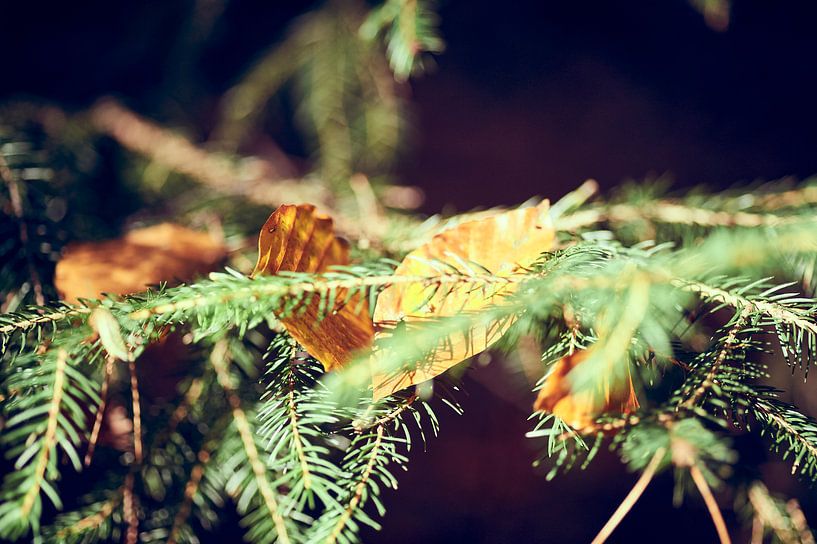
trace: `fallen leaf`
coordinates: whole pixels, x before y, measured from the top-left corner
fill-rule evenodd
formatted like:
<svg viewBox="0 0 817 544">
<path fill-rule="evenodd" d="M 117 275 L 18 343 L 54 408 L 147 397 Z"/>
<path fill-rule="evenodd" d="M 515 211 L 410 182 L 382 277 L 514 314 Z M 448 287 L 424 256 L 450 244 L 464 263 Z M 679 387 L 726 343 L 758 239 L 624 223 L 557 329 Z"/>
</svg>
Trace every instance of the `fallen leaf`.
<svg viewBox="0 0 817 544">
<path fill-rule="evenodd" d="M 554 367 L 545 380 L 533 405 L 534 410 L 550 412 L 575 429 L 582 429 L 591 425 L 594 419 L 606 412 L 629 413 L 638 409 L 639 405 L 629 372 L 625 383 L 611 383 L 607 380 L 599 380 L 599 386 L 596 390 L 588 389 L 574 392 L 569 374 L 588 357 L 588 350 L 583 350 L 564 357 L 555 363 Z"/>
<path fill-rule="evenodd" d="M 468 274 L 490 273 L 499 276 L 508 277 L 531 266 L 542 253 L 554 248 L 555 232 L 550 219 L 548 202 L 544 201 L 537 206 L 512 210 L 477 220 L 462 223 L 433 237 L 431 241 L 408 254 L 396 270 L 395 275 L 422 276 L 439 275 L 446 265 Z M 379 295 L 375 310 L 376 339 L 389 336 L 400 322 L 410 325 L 436 318 L 449 317 L 468 312 L 476 312 L 499 303 L 516 289 L 515 283 L 495 284 L 484 289 L 475 289 L 473 285 L 459 284 L 439 289 L 430 296 L 429 287 L 412 283 L 392 284 Z M 378 399 L 437 376 L 465 359 L 482 352 L 501 338 L 512 324 L 513 318 L 476 327 L 464 334 L 447 338 L 423 362 L 413 362 L 411 369 L 388 374 L 377 369 L 377 353 L 374 357 L 373 396 Z"/>
<path fill-rule="evenodd" d="M 307 204 L 297 205 L 282 205 L 268 218 L 259 235 L 259 257 L 252 275 L 268 274 L 273 275 L 283 271 L 314 273 L 325 272 L 331 265 L 349 265 L 348 245 L 344 240 L 335 236 L 332 218 L 316 212 L 315 207 Z M 373 335 L 373 327 L 368 310 L 368 304 L 362 304 L 356 294 L 346 303 L 328 311 L 323 318 L 319 319 L 320 303 L 318 297 L 313 297 L 304 310 L 280 320 L 287 332 L 305 348 L 307 352 L 323 364 L 327 371 L 341 367 L 352 359 L 354 354 L 371 346 Z M 334 300 L 343 301 L 348 297 L 346 290 L 339 290 Z"/>
<path fill-rule="evenodd" d="M 147 286 L 165 282 L 171 283 L 191 280 L 197 275 L 204 274 L 216 268 L 226 255 L 226 249 L 209 235 L 170 223 L 133 230 L 118 239 L 94 242 L 73 243 L 68 245 L 56 267 L 55 276 L 55 285 L 63 300 L 75 303 L 81 298 L 99 298 L 103 293 L 126 294 L 143 291 Z"/>
</svg>

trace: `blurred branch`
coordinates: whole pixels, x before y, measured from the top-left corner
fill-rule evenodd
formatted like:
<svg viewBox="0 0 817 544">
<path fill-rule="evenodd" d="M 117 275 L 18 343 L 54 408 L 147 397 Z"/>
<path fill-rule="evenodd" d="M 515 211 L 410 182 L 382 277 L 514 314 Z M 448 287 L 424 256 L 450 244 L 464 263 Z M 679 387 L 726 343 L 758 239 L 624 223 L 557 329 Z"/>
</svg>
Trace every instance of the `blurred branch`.
<svg viewBox="0 0 817 544">
<path fill-rule="evenodd" d="M 36 305 L 43 306 L 45 303 L 45 298 L 43 292 L 43 285 L 36 267 L 33 262 L 29 251 L 30 239 L 24 210 L 22 197 L 18 181 L 2 153 L 0 153 L 0 179 L 8 188 L 11 210 L 18 224 L 19 239 L 24 249 L 24 254 L 29 275 L 35 296 Z M 3 311 L 7 311 L 3 303 Z"/>
<path fill-rule="evenodd" d="M 190 177 L 224 194 L 244 197 L 257 204 L 276 206 L 284 202 L 307 201 L 327 211 L 331 208 L 331 198 L 326 188 L 318 182 L 278 178 L 278 166 L 271 162 L 257 157 L 236 158 L 202 149 L 185 138 L 141 117 L 112 99 L 103 99 L 92 108 L 90 114 L 92 123 L 97 129 L 111 137 L 127 149 L 143 155 L 170 169 Z"/>
</svg>

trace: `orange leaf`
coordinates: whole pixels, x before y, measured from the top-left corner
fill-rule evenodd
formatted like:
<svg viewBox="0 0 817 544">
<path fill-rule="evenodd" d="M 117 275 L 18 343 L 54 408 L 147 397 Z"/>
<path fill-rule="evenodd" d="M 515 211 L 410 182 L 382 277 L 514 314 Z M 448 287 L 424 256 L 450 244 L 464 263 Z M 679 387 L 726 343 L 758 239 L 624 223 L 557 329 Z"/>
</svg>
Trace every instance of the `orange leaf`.
<svg viewBox="0 0 817 544">
<path fill-rule="evenodd" d="M 69 302 L 76 302 L 81 298 L 98 298 L 102 293 L 127 294 L 142 291 L 148 286 L 162 282 L 189 281 L 197 275 L 213 271 L 226 256 L 226 251 L 222 244 L 207 234 L 169 223 L 164 223 L 131 231 L 119 239 L 96 242 L 81 242 L 68 245 L 56 267 L 55 284 L 62 298 Z"/>
<path fill-rule="evenodd" d="M 591 425 L 594 419 L 606 412 L 629 413 L 638 409 L 639 403 L 635 393 L 631 377 L 628 375 L 626 384 L 610 384 L 604 379 L 600 380 L 600 390 L 596 391 L 590 389 L 579 391 L 573 391 L 570 376 L 573 369 L 587 359 L 588 350 L 576 352 L 563 358 L 556 362 L 553 369 L 546 379 L 533 405 L 534 410 L 551 412 L 575 429 L 582 429 Z"/>
<path fill-rule="evenodd" d="M 268 274 L 274 275 L 282 271 L 313 273 L 325 272 L 332 265 L 345 265 L 349 263 L 348 244 L 334 234 L 333 222 L 330 217 L 317 213 L 311 204 L 283 205 L 271 214 L 261 230 L 259 238 L 259 257 L 252 275 Z M 328 370 L 339 368 L 348 362 L 356 352 L 367 349 L 372 345 L 373 328 L 366 303 L 360 304 L 359 296 L 355 295 L 345 304 L 334 309 L 329 309 L 324 319 L 319 319 L 319 301 L 317 296 L 312 298 L 303 312 L 281 319 L 281 323 L 291 336 L 297 341 Z M 338 290 L 336 301 L 344 301 L 347 294 L 345 290 Z"/>
<path fill-rule="evenodd" d="M 539 206 L 508 211 L 482 219 L 463 223 L 437 235 L 429 242 L 407 255 L 396 271 L 397 275 L 422 276 L 439 276 L 441 266 L 437 261 L 448 264 L 461 271 L 479 273 L 481 267 L 498 276 L 511 276 L 532 265 L 542 252 L 552 249 L 556 234 L 550 220 L 548 201 L 543 201 Z M 439 289 L 430 297 L 429 287 L 413 283 L 391 285 L 380 294 L 374 313 L 374 320 L 377 327 L 376 338 L 390 335 L 395 325 L 400 322 L 415 324 L 434 318 L 448 317 L 467 312 L 476 312 L 498 303 L 515 290 L 515 283 L 497 284 L 477 289 L 465 283 Z M 386 375 L 375 367 L 373 380 L 374 398 L 378 399 L 405 388 L 437 376 L 465 359 L 483 351 L 500 339 L 512 324 L 512 318 L 484 326 L 476 326 L 465 334 L 445 339 L 425 361 L 415 363 L 416 368 Z"/>
</svg>

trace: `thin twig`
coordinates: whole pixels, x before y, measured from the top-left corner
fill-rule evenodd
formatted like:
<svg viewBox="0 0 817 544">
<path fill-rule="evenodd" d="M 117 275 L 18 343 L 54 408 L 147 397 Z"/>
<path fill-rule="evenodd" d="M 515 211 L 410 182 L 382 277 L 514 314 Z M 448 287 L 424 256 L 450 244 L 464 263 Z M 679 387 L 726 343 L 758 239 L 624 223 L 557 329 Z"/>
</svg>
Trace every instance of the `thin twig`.
<svg viewBox="0 0 817 544">
<path fill-rule="evenodd" d="M 692 464 L 689 468 L 690 473 L 695 484 L 702 496 L 715 526 L 720 540 L 721 544 L 731 544 L 731 540 L 726 525 L 716 501 L 704 476 L 696 464 Z"/>
<path fill-rule="evenodd" d="M 130 376 L 130 382 L 132 402 L 133 418 L 134 452 L 134 459 L 137 464 L 141 464 L 143 459 L 142 430 L 140 395 L 138 385 L 138 379 L 134 360 L 129 360 L 128 364 Z"/>
<path fill-rule="evenodd" d="M 197 456 L 199 463 L 195 465 L 191 471 L 190 477 L 185 487 L 183 502 L 176 515 L 166 544 L 176 544 L 182 527 L 186 520 L 190 514 L 192 501 L 198 490 L 204 471 L 206 465 L 210 459 L 209 453 L 205 450 L 201 450 Z"/>
<path fill-rule="evenodd" d="M 373 421 L 369 422 L 366 421 L 365 417 L 358 420 L 353 421 L 353 427 L 356 433 L 360 433 L 378 426 L 382 426 L 392 421 L 402 414 L 406 410 L 410 408 L 411 406 L 419 397 L 416 393 L 412 393 L 405 401 L 388 413 Z M 375 404 L 371 404 L 367 410 L 368 411 Z"/>
<path fill-rule="evenodd" d="M 384 426 L 377 426 L 376 438 L 374 443 L 369 452 L 369 460 L 365 470 L 356 486 L 352 498 L 326 541 L 327 544 L 334 544 L 342 533 L 344 528 L 357 508 L 361 500 L 367 484 L 374 468 L 377 457 L 379 453 L 382 442 L 384 431 Z"/>
<path fill-rule="evenodd" d="M 124 486 L 116 492 L 113 497 L 101 504 L 100 508 L 95 512 L 64 528 L 57 532 L 56 536 L 60 539 L 65 539 L 71 535 L 78 535 L 88 530 L 98 528 L 108 519 L 123 499 Z"/>
<path fill-rule="evenodd" d="M 42 283 L 35 265 L 34 264 L 29 253 L 28 248 L 30 241 L 28 230 L 28 224 L 25 219 L 25 215 L 20 191 L 18 183 L 3 155 L 0 153 L 0 177 L 8 186 L 12 210 L 18 223 L 19 233 L 19 238 L 25 249 L 23 251 L 35 295 L 36 305 L 43 306 L 45 302 Z"/>
<path fill-rule="evenodd" d="M 289 544 L 290 540 L 285 522 L 280 512 L 274 492 L 267 478 L 265 465 L 261 460 L 247 416 L 241 407 L 241 401 L 231 385 L 228 367 L 228 347 L 226 342 L 222 340 L 217 343 L 211 355 L 211 362 L 216 370 L 218 382 L 224 390 L 231 408 L 234 422 L 253 472 L 257 487 L 267 509 L 274 521 L 279 541 L 285 544 Z"/>
<path fill-rule="evenodd" d="M 126 477 L 123 492 L 123 512 L 127 525 L 127 529 L 125 539 L 125 544 L 137 544 L 139 533 L 139 524 L 137 511 L 136 498 L 134 494 L 134 485 L 135 477 L 132 471 Z"/>
<path fill-rule="evenodd" d="M 104 417 L 106 407 L 108 390 L 113 370 L 113 366 L 115 358 L 111 356 L 106 357 L 105 373 L 100 392 L 100 402 L 98 406 L 87 449 L 84 459 L 84 464 L 86 467 L 90 465 L 99 436 Z"/>
<path fill-rule="evenodd" d="M 751 312 L 752 308 L 751 305 L 744 308 L 737 317 L 733 326 L 728 333 L 715 360 L 710 367 L 705 378 L 700 385 L 687 400 L 680 404 L 679 408 L 691 409 L 695 407 L 709 390 L 713 387 L 719 370 L 734 346 L 737 342 L 738 335 Z"/>
<path fill-rule="evenodd" d="M 659 448 L 655 453 L 649 463 L 636 483 L 620 505 L 594 539 L 591 544 L 600 544 L 604 543 L 636 503 L 653 478 L 660 464 L 666 453 L 666 448 Z"/>
<path fill-rule="evenodd" d="M 88 314 L 93 310 L 85 307 L 70 308 L 60 311 L 45 313 L 36 317 L 26 318 L 0 326 L 0 335 L 4 335 L 11 334 L 15 331 L 24 330 L 40 325 L 61 320 L 80 315 Z M 9 316 L 2 316 L 5 318 Z"/>
<path fill-rule="evenodd" d="M 295 392 L 294 369 L 291 368 L 289 376 L 288 409 L 291 430 L 292 430 L 293 441 L 299 461 L 303 478 L 304 489 L 309 490 L 312 484 L 312 475 L 306 457 L 298 425 L 298 415 L 295 400 Z M 291 366 L 295 364 L 291 358 L 288 364 Z"/>
</svg>

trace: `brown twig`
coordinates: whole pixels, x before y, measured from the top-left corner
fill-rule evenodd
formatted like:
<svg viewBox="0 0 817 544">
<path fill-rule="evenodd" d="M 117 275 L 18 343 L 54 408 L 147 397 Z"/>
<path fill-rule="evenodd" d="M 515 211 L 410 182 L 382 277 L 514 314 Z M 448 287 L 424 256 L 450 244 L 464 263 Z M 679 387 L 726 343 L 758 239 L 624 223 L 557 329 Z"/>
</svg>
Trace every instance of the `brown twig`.
<svg viewBox="0 0 817 544">
<path fill-rule="evenodd" d="M 689 468 L 690 473 L 695 484 L 702 496 L 715 526 L 721 544 L 731 544 L 731 540 L 726 525 L 716 501 L 706 480 L 703 474 L 696 464 L 692 464 Z"/>
<path fill-rule="evenodd" d="M 729 331 L 714 362 L 712 364 L 705 378 L 699 387 L 693 393 L 689 398 L 680 405 L 681 408 L 690 409 L 694 408 L 703 397 L 713 386 L 718 372 L 737 341 L 738 334 L 754 308 L 750 305 L 741 310 L 733 326 Z"/>
<path fill-rule="evenodd" d="M 139 526 L 136 501 L 134 493 L 134 483 L 135 477 L 132 471 L 126 477 L 123 492 L 123 512 L 125 520 L 127 524 L 127 529 L 125 539 L 125 544 L 137 544 L 139 533 Z"/>
<path fill-rule="evenodd" d="M 191 471 L 190 477 L 185 487 L 183 502 L 175 517 L 167 542 L 167 544 L 176 544 L 182 526 L 190 514 L 193 498 L 198 490 L 205 468 L 210 459 L 209 453 L 205 450 L 201 450 L 197 456 L 199 463 L 195 465 Z"/>
<path fill-rule="evenodd" d="M 86 467 L 90 465 L 99 436 L 104 417 L 106 407 L 108 390 L 113 370 L 114 358 L 111 356 L 106 357 L 105 374 L 102 384 L 100 394 L 100 402 L 97 408 L 95 419 L 92 429 L 87 450 L 84 459 L 84 464 Z"/>
<path fill-rule="evenodd" d="M 278 538 L 283 544 L 289 544 L 290 540 L 284 519 L 279 509 L 275 494 L 266 475 L 267 470 L 259 455 L 248 419 L 241 406 L 241 402 L 230 382 L 228 366 L 229 349 L 227 343 L 222 340 L 217 343 L 213 349 L 210 360 L 216 371 L 218 381 L 225 392 L 232 411 L 233 420 L 240 437 L 254 476 L 258 490 L 264 502 L 265 507 L 274 521 Z"/>
<path fill-rule="evenodd" d="M 133 418 L 134 452 L 134 459 L 136 464 L 141 464 L 143 459 L 142 431 L 141 418 L 141 414 L 140 395 L 138 385 L 138 379 L 134 360 L 129 360 L 128 364 L 130 376 L 130 382 L 132 402 Z"/>
<path fill-rule="evenodd" d="M 30 242 L 27 223 L 25 217 L 22 198 L 17 180 L 2 154 L 0 154 L 0 178 L 5 182 L 8 187 L 12 211 L 18 223 L 20 242 L 27 248 Z M 36 304 L 40 306 L 45 306 L 45 301 L 42 283 L 36 268 L 27 249 L 23 251 L 25 258 L 35 297 Z"/>
<path fill-rule="evenodd" d="M 591 544 L 600 544 L 604 543 L 636 503 L 653 478 L 666 452 L 666 448 L 659 448 L 655 453 L 649 463 L 636 483 L 620 505 L 594 539 Z"/>
</svg>

